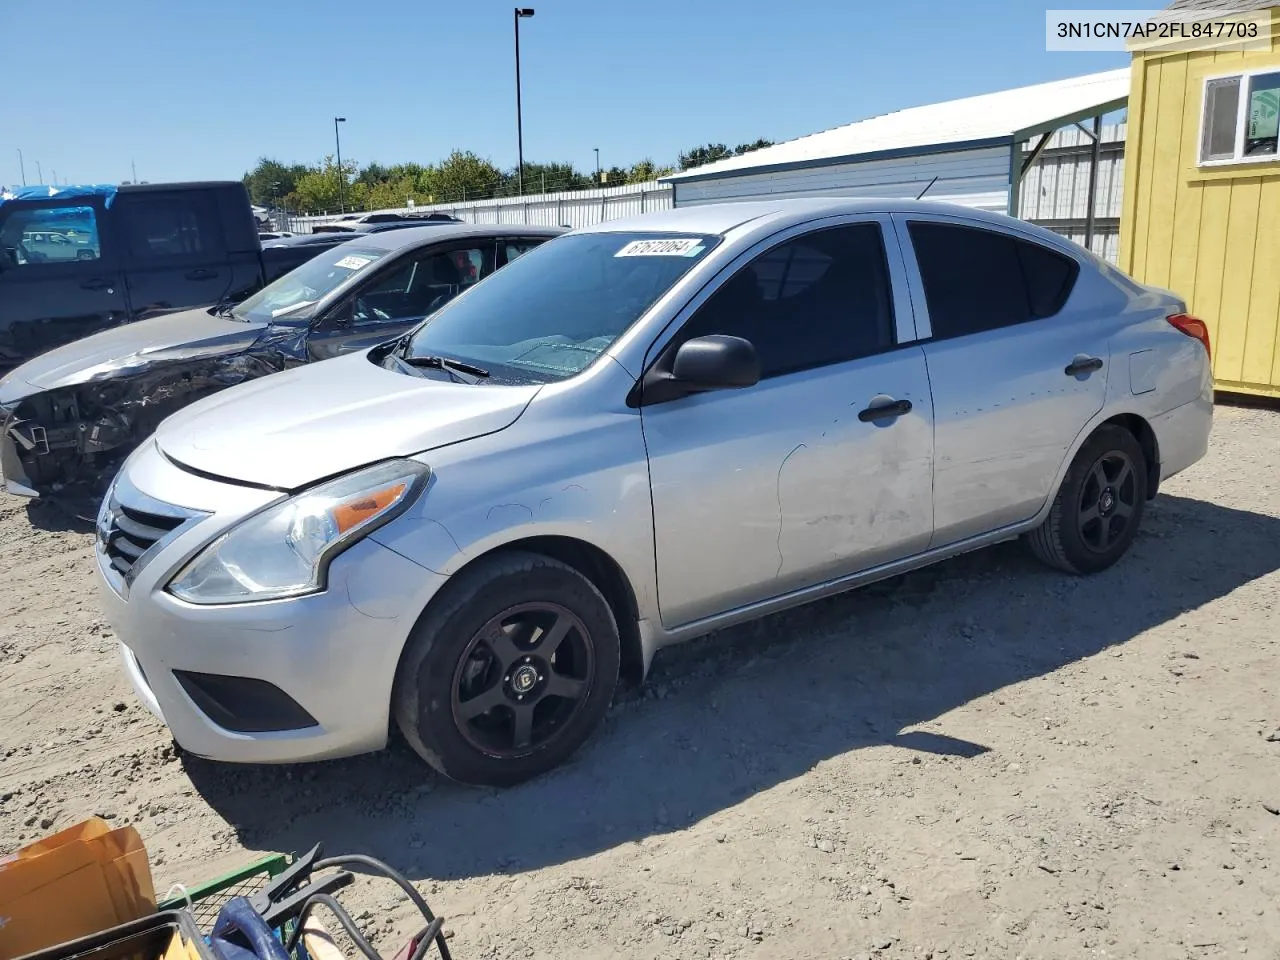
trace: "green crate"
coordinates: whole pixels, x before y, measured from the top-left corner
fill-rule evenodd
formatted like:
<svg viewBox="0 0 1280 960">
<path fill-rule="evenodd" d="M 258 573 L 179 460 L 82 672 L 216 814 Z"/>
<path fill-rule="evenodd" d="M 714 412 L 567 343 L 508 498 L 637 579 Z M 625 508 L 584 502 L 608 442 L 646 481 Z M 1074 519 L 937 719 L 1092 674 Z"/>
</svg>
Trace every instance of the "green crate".
<svg viewBox="0 0 1280 960">
<path fill-rule="evenodd" d="M 157 904 L 157 909 L 161 911 L 187 908 L 190 900 L 190 911 L 201 930 L 207 932 L 216 919 L 223 906 L 231 899 L 237 896 L 252 896 L 290 865 L 291 860 L 283 854 L 274 854 L 265 856 L 246 866 L 202 884 L 188 888 L 185 896 L 180 895 Z"/>
</svg>

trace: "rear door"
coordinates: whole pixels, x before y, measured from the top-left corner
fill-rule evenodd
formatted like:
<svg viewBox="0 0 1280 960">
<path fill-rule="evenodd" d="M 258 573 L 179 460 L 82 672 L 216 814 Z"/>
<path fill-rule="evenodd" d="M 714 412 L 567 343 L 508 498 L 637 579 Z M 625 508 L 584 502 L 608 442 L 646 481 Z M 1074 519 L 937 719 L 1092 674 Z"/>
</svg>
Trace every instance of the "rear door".
<svg viewBox="0 0 1280 960">
<path fill-rule="evenodd" d="M 63 200 L 11 201 L 0 204 L 0 373 L 42 352 L 106 328 L 127 322 L 129 317 L 116 249 L 103 229 L 104 209 L 102 197 Z"/>
<path fill-rule="evenodd" d="M 962 218 L 895 214 L 904 243 L 917 324 L 923 338 L 935 415 L 934 546 L 943 546 L 1033 517 L 1051 494 L 1054 480 L 1075 438 L 1104 403 L 1109 363 L 1108 336 L 1103 317 L 1071 295 L 1081 268 L 1076 258 L 1034 240 Z"/>
<path fill-rule="evenodd" d="M 216 302 L 233 291 L 234 285 L 214 190 L 120 191 L 111 210 L 125 256 L 125 276 L 130 304 L 136 319 Z"/>
<path fill-rule="evenodd" d="M 369 277 L 332 310 L 318 321 L 309 334 L 308 354 L 314 361 L 376 345 L 406 332 L 431 313 L 494 270 L 496 250 L 494 240 L 476 239 L 420 249 L 407 253 Z"/>
<path fill-rule="evenodd" d="M 266 277 L 257 223 L 254 218 L 247 191 L 242 184 L 233 183 L 219 186 L 210 191 L 215 202 L 219 224 L 225 247 L 229 277 L 227 285 L 229 299 L 237 301 L 254 292 L 270 279 Z"/>
</svg>

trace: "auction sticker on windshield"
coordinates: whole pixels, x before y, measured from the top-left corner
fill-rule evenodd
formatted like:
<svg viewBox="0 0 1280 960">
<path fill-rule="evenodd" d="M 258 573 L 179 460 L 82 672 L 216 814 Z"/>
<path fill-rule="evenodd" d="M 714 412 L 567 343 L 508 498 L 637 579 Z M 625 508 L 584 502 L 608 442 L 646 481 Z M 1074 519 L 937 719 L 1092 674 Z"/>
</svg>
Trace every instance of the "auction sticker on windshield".
<svg viewBox="0 0 1280 960">
<path fill-rule="evenodd" d="M 702 238 L 668 238 L 666 239 L 648 239 L 631 241 L 614 254 L 615 257 L 664 256 L 693 257 L 702 251 Z"/>
<path fill-rule="evenodd" d="M 372 262 L 374 258 L 354 255 L 348 255 L 337 261 L 334 266 L 352 270 L 358 270 Z"/>
</svg>

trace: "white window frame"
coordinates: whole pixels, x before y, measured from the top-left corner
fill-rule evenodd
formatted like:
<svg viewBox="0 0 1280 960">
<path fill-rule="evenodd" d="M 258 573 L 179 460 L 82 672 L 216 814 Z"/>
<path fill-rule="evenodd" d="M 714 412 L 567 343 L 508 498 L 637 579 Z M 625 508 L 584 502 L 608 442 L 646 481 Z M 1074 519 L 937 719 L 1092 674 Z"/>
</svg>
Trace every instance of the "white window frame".
<svg viewBox="0 0 1280 960">
<path fill-rule="evenodd" d="M 1275 154 L 1251 157 L 1242 156 L 1247 126 L 1247 113 L 1250 96 L 1250 82 L 1253 77 L 1280 73 L 1280 65 L 1269 67 L 1209 75 L 1202 78 L 1201 114 L 1196 146 L 1197 166 L 1202 167 L 1236 166 L 1280 162 L 1280 143 Z M 1233 157 L 1208 160 L 1202 157 L 1205 130 L 1208 119 L 1208 100 L 1209 84 L 1215 80 L 1240 79 L 1240 93 L 1237 111 Z"/>
</svg>

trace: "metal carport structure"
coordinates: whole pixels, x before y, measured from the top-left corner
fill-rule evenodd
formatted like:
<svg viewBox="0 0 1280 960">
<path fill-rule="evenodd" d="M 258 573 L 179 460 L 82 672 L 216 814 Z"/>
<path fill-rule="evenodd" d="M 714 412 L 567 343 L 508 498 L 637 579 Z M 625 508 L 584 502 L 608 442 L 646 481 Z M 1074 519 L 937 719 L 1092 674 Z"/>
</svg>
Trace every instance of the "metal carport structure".
<svg viewBox="0 0 1280 960">
<path fill-rule="evenodd" d="M 1129 69 L 1115 70 L 916 107 L 866 119 L 681 172 L 662 179 L 673 186 L 675 206 L 772 197 L 840 196 L 883 197 L 925 196 L 984 209 L 1018 214 L 1021 180 L 1062 128 L 1076 126 L 1091 141 L 1084 245 L 1089 246 L 1093 237 L 1102 117 L 1126 107 L 1129 91 Z"/>
</svg>

